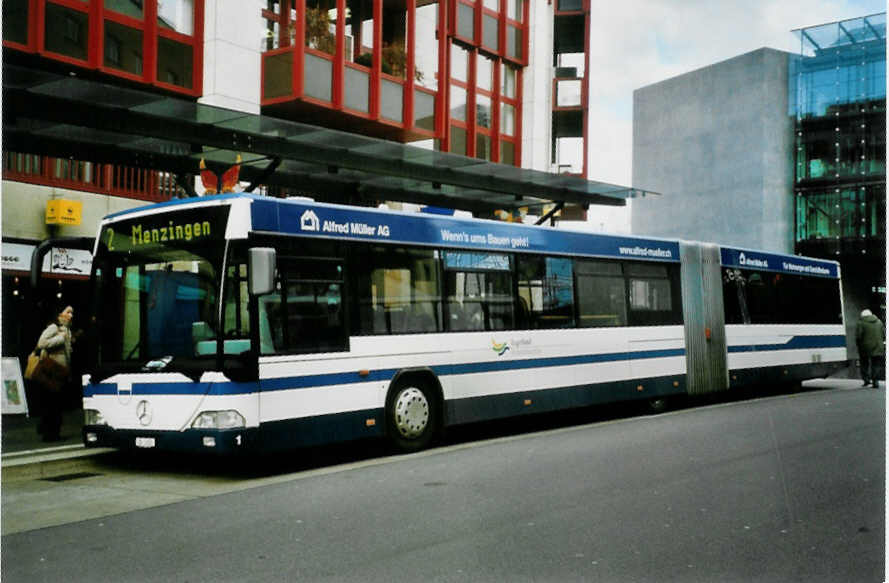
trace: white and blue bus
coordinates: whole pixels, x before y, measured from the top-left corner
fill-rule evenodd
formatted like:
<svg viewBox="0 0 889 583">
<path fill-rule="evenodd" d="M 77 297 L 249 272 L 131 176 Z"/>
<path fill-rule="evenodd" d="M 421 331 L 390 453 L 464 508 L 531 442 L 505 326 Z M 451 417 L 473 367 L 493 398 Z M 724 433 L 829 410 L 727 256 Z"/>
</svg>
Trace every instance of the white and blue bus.
<svg viewBox="0 0 889 583">
<path fill-rule="evenodd" d="M 835 262 L 692 242 L 586 233 L 545 227 L 234 194 L 174 201 L 110 215 L 102 221 L 93 260 L 94 301 L 90 367 L 84 378 L 85 445 L 203 451 L 273 450 L 383 435 L 404 451 L 424 448 L 446 426 L 639 398 L 658 403 L 671 396 L 727 391 L 755 383 L 781 383 L 825 376 L 847 362 L 839 269 Z"/>
</svg>

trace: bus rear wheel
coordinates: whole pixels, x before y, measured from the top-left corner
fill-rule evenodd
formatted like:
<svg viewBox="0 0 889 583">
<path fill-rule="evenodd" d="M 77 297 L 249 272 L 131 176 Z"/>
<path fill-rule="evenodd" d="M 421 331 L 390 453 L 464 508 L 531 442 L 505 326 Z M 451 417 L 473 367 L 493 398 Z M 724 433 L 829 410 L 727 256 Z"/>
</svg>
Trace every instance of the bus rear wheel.
<svg viewBox="0 0 889 583">
<path fill-rule="evenodd" d="M 409 379 L 400 383 L 391 390 L 386 404 L 387 435 L 390 441 L 398 450 L 408 452 L 417 451 L 428 447 L 438 430 L 438 410 L 439 404 L 433 393 L 423 381 Z"/>
</svg>

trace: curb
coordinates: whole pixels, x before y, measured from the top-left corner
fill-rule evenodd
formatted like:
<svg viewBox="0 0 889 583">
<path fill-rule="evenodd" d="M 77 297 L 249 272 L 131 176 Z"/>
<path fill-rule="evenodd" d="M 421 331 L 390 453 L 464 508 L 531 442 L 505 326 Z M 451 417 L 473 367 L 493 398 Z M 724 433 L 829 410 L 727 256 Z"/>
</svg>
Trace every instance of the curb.
<svg viewBox="0 0 889 583">
<path fill-rule="evenodd" d="M 48 478 L 84 470 L 98 468 L 100 459 L 117 451 L 111 448 L 86 448 L 81 445 L 70 445 L 9 453 L 2 456 L 2 481 L 30 480 Z"/>
</svg>

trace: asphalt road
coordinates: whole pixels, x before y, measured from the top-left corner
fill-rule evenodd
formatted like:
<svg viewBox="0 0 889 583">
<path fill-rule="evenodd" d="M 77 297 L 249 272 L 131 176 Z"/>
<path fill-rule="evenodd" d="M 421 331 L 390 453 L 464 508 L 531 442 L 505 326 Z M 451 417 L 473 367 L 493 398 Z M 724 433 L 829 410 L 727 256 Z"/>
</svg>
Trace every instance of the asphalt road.
<svg viewBox="0 0 889 583">
<path fill-rule="evenodd" d="M 570 581 L 748 581 L 863 582 L 884 580 L 885 392 L 863 389 L 816 391 L 685 409 L 661 415 L 612 418 L 571 416 L 568 427 L 556 416 L 519 424 L 526 433 L 514 433 L 511 423 L 456 432 L 440 448 L 409 456 L 381 457 L 376 445 L 306 452 L 293 468 L 293 457 L 268 459 L 261 466 L 229 472 L 202 462 L 197 469 L 175 467 L 184 461 L 115 462 L 99 475 L 61 483 L 33 482 L 4 487 L 4 515 L 51 502 L 61 510 L 78 508 L 91 519 L 5 535 L 2 539 L 3 582 L 36 581 Z"/>
</svg>

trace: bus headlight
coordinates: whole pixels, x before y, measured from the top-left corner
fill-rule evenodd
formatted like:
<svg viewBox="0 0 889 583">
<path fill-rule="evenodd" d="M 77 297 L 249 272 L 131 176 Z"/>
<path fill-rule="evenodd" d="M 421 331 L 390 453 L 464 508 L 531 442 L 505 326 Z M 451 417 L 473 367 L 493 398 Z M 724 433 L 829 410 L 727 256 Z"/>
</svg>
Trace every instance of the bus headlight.
<svg viewBox="0 0 889 583">
<path fill-rule="evenodd" d="M 107 425 L 107 422 L 99 411 L 94 409 L 84 409 L 84 425 Z"/>
<path fill-rule="evenodd" d="M 241 414 L 234 410 L 225 410 L 223 411 L 205 411 L 200 413 L 196 418 L 192 424 L 192 428 L 199 429 L 228 429 L 245 427 L 246 423 L 244 418 Z"/>
</svg>

